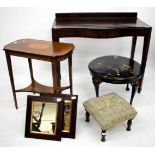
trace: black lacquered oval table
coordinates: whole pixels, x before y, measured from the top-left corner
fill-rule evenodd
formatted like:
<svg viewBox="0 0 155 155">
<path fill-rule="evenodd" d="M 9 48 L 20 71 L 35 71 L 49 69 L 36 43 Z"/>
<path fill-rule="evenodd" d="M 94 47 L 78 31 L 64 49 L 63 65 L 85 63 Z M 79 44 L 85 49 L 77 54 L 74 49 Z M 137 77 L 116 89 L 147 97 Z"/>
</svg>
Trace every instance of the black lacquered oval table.
<svg viewBox="0 0 155 155">
<path fill-rule="evenodd" d="M 127 84 L 126 90 L 129 90 L 129 84 L 131 84 L 132 88 L 131 98 L 130 100 L 130 104 L 132 104 L 132 102 L 138 87 L 139 87 L 140 81 L 142 77 L 143 73 L 141 70 L 141 65 L 137 62 L 134 60 L 124 57 L 120 56 L 116 56 L 112 55 L 113 56 L 105 56 L 97 58 L 93 60 L 89 63 L 88 67 L 92 76 L 92 80 L 95 88 L 97 98 L 99 95 L 99 85 L 103 82 L 105 82 L 115 84 Z"/>
</svg>

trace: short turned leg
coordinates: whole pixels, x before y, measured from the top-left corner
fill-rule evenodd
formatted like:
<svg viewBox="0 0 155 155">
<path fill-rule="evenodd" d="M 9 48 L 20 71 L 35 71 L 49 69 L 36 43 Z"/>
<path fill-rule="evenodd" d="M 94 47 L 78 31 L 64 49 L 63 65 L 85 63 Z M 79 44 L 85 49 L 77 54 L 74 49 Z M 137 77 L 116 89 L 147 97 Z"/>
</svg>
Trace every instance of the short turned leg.
<svg viewBox="0 0 155 155">
<path fill-rule="evenodd" d="M 101 141 L 104 142 L 107 140 L 105 138 L 106 134 L 106 130 L 102 130 L 101 133 L 101 137 L 102 135 Z"/>
<path fill-rule="evenodd" d="M 126 91 L 129 91 L 130 90 L 129 86 L 129 82 L 126 87 Z"/>
<path fill-rule="evenodd" d="M 90 114 L 86 111 L 85 116 L 86 116 L 86 120 L 84 121 L 89 122 L 90 121 L 89 116 L 90 118 Z"/>
<path fill-rule="evenodd" d="M 99 97 L 99 84 L 101 83 L 97 82 L 97 81 L 93 76 L 92 80 L 95 88 L 96 96 L 97 97 Z"/>
<path fill-rule="evenodd" d="M 131 131 L 132 120 L 133 119 L 127 121 L 127 129 L 125 130 L 130 131 Z"/>
</svg>

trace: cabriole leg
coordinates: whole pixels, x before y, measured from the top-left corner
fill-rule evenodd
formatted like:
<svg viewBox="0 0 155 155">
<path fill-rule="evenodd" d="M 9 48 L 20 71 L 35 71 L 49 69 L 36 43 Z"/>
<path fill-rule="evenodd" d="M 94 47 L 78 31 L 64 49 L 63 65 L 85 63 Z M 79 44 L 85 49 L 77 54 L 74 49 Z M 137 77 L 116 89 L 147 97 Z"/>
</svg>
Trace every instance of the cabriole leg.
<svg viewBox="0 0 155 155">
<path fill-rule="evenodd" d="M 93 76 L 92 80 L 95 88 L 96 96 L 97 97 L 99 97 L 99 82 L 97 82 L 97 81 Z"/>
<path fill-rule="evenodd" d="M 132 85 L 132 90 L 130 102 L 130 105 L 132 105 L 133 99 L 137 90 L 138 86 L 139 85 L 133 84 Z"/>
</svg>

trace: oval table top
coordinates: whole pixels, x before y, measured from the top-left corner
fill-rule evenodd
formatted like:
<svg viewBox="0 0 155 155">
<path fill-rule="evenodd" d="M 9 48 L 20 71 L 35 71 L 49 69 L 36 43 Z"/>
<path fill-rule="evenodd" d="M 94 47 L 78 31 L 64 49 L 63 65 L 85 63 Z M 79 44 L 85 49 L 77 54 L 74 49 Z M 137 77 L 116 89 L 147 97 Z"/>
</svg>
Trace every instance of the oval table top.
<svg viewBox="0 0 155 155">
<path fill-rule="evenodd" d="M 142 73 L 141 70 L 141 65 L 137 62 L 131 59 L 125 57 L 112 55 L 113 56 L 105 56 L 97 58 L 93 60 L 89 63 L 88 67 L 93 77 L 95 77 L 105 82 L 117 84 L 124 84 L 132 82 L 137 79 L 141 78 Z"/>
</svg>

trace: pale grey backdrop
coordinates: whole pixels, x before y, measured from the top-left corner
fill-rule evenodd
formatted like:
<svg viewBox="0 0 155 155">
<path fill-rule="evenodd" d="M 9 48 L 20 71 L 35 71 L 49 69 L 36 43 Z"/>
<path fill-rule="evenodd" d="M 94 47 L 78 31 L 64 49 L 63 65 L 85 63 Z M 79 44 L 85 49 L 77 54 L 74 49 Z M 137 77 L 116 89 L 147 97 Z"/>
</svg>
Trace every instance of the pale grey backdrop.
<svg viewBox="0 0 155 155">
<path fill-rule="evenodd" d="M 104 146 L 155 146 L 155 120 L 154 122 L 155 115 L 154 92 L 155 84 L 155 70 L 154 72 L 155 48 L 155 33 L 154 29 L 155 25 L 155 21 L 154 17 L 155 12 L 155 8 L 93 8 L 95 9 L 87 8 L 61 8 L 0 8 L 0 22 L 1 20 L 0 29 L 0 68 L 1 72 L 0 79 L 0 119 L 0 146 L 53 146 L 57 147 L 62 146 Z M 133 104 L 133 105 L 139 113 L 134 121 L 131 132 L 125 132 L 126 124 L 123 123 L 110 130 L 107 134 L 107 143 L 100 143 L 100 129 L 93 119 L 88 125 L 84 120 L 85 115 L 82 103 L 86 100 L 95 96 L 94 88 L 91 81 L 91 77 L 88 70 L 88 63 L 94 58 L 104 55 L 110 55 L 114 54 L 130 57 L 131 39 L 129 37 L 110 39 L 98 39 L 76 38 L 72 38 L 60 39 L 64 42 L 71 42 L 75 44 L 75 48 L 73 58 L 73 87 L 74 93 L 79 95 L 77 119 L 77 137 L 75 140 L 69 139 L 62 139 L 61 143 L 50 141 L 30 139 L 24 138 L 26 105 L 26 93 L 20 93 L 16 96 L 18 97 L 19 110 L 15 110 L 6 63 L 5 56 L 3 50 L 4 45 L 17 39 L 26 38 L 30 38 L 47 40 L 51 40 L 51 28 L 55 12 L 80 12 L 78 11 L 87 12 L 93 11 L 96 12 L 108 12 L 115 11 L 119 12 L 123 11 L 132 12 L 138 12 L 138 17 L 153 27 L 148 60 L 142 93 L 136 95 Z M 16 88 L 20 88 L 26 86 L 30 81 L 27 60 L 25 59 L 13 57 L 13 66 L 15 77 Z M 52 84 L 51 79 L 52 79 L 51 72 L 51 66 L 48 62 L 33 61 L 35 78 L 40 82 L 48 85 Z M 130 97 L 130 92 L 125 92 L 125 85 L 121 85 L 101 84 L 100 94 L 105 94 L 114 91 L 129 101 Z M 67 62 L 62 62 L 62 84 L 64 85 L 68 83 Z M 143 38 L 138 38 L 135 59 L 140 62 L 141 58 L 142 46 Z"/>
</svg>

